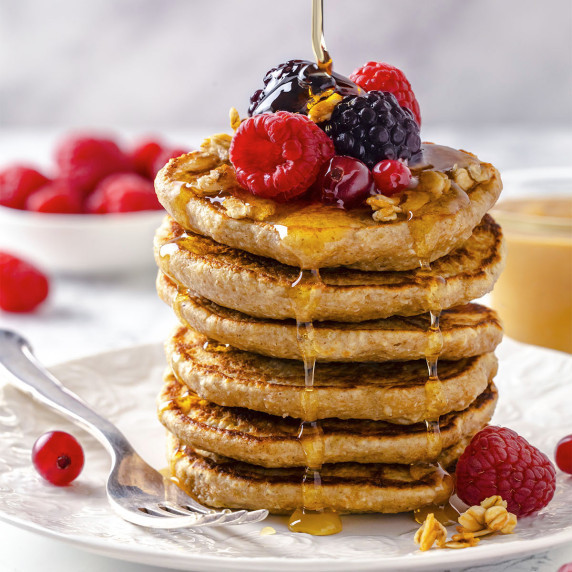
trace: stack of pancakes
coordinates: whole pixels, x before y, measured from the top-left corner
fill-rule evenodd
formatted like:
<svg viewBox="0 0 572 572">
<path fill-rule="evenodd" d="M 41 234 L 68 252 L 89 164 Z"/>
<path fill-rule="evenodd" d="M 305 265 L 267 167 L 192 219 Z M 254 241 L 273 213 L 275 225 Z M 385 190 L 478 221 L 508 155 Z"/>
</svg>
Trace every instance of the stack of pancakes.
<svg viewBox="0 0 572 572">
<path fill-rule="evenodd" d="M 497 170 L 469 154 L 430 144 L 424 146 L 425 163 L 412 171 L 420 185 L 400 199 L 405 208 L 387 221 L 373 220 L 371 209 L 342 210 L 313 203 L 281 204 L 251 196 L 237 185 L 228 157 L 228 137 L 212 137 L 200 150 L 170 161 L 156 178 L 157 195 L 169 214 L 155 234 L 155 257 L 160 270 L 156 283 L 160 297 L 174 309 L 180 323 L 165 345 L 169 366 L 158 402 L 158 416 L 168 431 L 168 455 L 171 472 L 181 486 L 205 504 L 216 507 L 263 509 L 286 514 L 303 505 L 301 481 L 308 461 L 299 436 L 301 420 L 308 421 L 308 391 L 312 396 L 312 417 L 321 420 L 323 438 L 322 495 L 327 508 L 341 512 L 400 512 L 446 501 L 453 490 L 441 467 L 450 470 L 472 436 L 490 421 L 498 395 L 492 381 L 498 367 L 493 351 L 502 338 L 502 328 L 494 311 L 470 301 L 490 291 L 503 266 L 502 232 L 487 213 L 499 196 L 501 185 Z M 307 389 L 307 349 L 301 341 L 301 325 L 312 328 L 312 355 L 317 361 L 313 386 Z M 438 363 L 438 378 L 427 384 L 429 363 Z M 434 438 L 436 427 L 441 430 L 436 448 Z"/>
</svg>

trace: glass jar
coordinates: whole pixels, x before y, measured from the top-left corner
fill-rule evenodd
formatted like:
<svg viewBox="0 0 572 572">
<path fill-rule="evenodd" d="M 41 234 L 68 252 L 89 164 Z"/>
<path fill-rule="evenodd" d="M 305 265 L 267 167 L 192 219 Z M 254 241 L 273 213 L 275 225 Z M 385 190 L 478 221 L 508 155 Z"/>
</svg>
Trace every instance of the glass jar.
<svg viewBox="0 0 572 572">
<path fill-rule="evenodd" d="M 495 287 L 492 297 L 493 306 L 502 318 L 506 334 L 516 340 L 572 353 L 572 169 L 561 168 L 514 171 L 503 176 L 505 190 L 500 200 L 491 213 L 501 226 L 507 243 L 506 267 Z"/>
</svg>

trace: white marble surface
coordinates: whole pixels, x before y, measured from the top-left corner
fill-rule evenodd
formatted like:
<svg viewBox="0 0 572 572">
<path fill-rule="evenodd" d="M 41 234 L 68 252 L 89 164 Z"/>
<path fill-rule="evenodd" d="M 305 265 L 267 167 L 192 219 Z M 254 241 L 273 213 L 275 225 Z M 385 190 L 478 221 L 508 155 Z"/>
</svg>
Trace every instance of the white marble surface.
<svg viewBox="0 0 572 572">
<path fill-rule="evenodd" d="M 14 329 L 30 339 L 40 359 L 48 365 L 114 348 L 119 348 L 147 342 L 160 342 L 167 334 L 174 321 L 170 311 L 158 300 L 154 291 L 154 271 L 151 264 L 149 270 L 136 274 L 106 277 L 52 277 L 52 294 L 48 302 L 35 314 L 19 315 L 0 313 L 0 327 Z M 503 169 L 525 167 L 571 165 L 572 132 L 568 130 L 534 130 L 530 128 L 474 129 L 468 130 L 436 126 L 425 131 L 424 138 L 470 149 Z M 90 571 L 111 569 L 122 572 L 159 570 L 153 567 L 139 566 L 85 553 L 61 543 L 0 523 L 0 572 L 30 572 L 38 570 L 65 572 L 79 570 Z M 0 135 L 0 165 L 17 157 L 46 162 L 55 133 L 4 131 Z M 474 568 L 484 572 L 527 571 L 553 572 L 563 563 L 572 561 L 572 547 L 565 547 L 518 561 Z M 178 133 L 183 141 L 197 142 L 197 133 Z"/>
</svg>

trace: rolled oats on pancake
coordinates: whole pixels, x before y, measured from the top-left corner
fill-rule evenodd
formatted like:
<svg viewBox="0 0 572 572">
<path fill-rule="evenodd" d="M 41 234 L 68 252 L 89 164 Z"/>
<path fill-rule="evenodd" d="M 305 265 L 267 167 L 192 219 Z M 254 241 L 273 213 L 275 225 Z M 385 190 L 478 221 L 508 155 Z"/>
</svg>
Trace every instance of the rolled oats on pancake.
<svg viewBox="0 0 572 572">
<path fill-rule="evenodd" d="M 219 406 L 201 398 L 179 382 L 169 370 L 165 373 L 165 383 L 157 399 L 158 416 L 163 425 L 184 444 L 238 460 L 270 468 L 279 467 L 305 466 L 306 458 L 298 436 L 300 429 L 300 420 L 289 417 L 275 416 L 243 408 Z M 321 420 L 324 448 L 324 463 L 391 463 L 406 464 L 435 461 L 434 452 L 428 445 L 426 424 L 399 425 L 381 421 L 330 418 Z M 444 414 L 439 420 L 442 449 L 450 447 L 462 439 L 470 437 L 485 426 L 492 416 L 497 398 L 496 388 L 492 383 L 465 410 Z"/>
<path fill-rule="evenodd" d="M 302 349 L 298 342 L 298 328 L 295 320 L 275 320 L 256 318 L 222 307 L 183 288 L 179 287 L 160 273 L 157 279 L 157 290 L 161 299 L 171 306 L 182 324 L 194 329 L 208 337 L 243 350 L 273 357 L 303 361 Z M 313 352 L 317 361 L 401 361 L 421 359 L 426 356 L 435 340 L 429 330 L 430 322 L 429 313 L 417 316 L 405 317 L 394 316 L 384 319 L 359 322 L 314 322 L 313 327 Z M 496 311 L 477 304 L 466 304 L 441 312 L 440 327 L 442 346 L 439 356 L 443 359 L 457 359 L 492 352 L 501 341 L 503 330 Z"/>
<path fill-rule="evenodd" d="M 432 144 L 423 144 L 423 163 L 411 166 L 412 174 L 418 178 L 417 188 L 404 191 L 394 206 L 392 216 L 383 217 L 373 216 L 380 205 L 365 206 L 347 210 L 324 204 L 299 200 L 283 203 L 266 198 L 258 198 L 239 185 L 227 155 L 230 142 L 228 138 L 172 160 L 158 173 L 155 183 L 158 198 L 167 211 L 183 228 L 213 239 L 221 244 L 273 259 L 291 266 L 312 269 L 351 265 L 366 270 L 408 270 L 418 267 L 420 260 L 431 262 L 447 254 L 464 242 L 498 198 L 502 185 L 498 171 L 491 165 L 466 152 Z"/>
<path fill-rule="evenodd" d="M 369 272 L 341 267 L 321 269 L 319 283 L 302 283 L 296 290 L 291 286 L 298 281 L 300 269 L 217 243 L 211 239 L 182 229 L 180 225 L 168 216 L 155 234 L 154 249 L 156 261 L 160 269 L 173 280 L 217 304 L 255 317 L 279 319 L 296 318 L 299 311 L 296 295 L 301 287 L 313 299 L 312 316 L 314 321 L 331 320 L 352 322 L 383 318 L 395 315 L 407 316 L 419 314 L 435 308 L 449 308 L 482 296 L 491 290 L 504 265 L 504 242 L 499 226 L 487 214 L 466 241 L 451 253 L 435 261 L 430 271 L 419 269 L 400 272 Z"/>
<path fill-rule="evenodd" d="M 203 398 L 219 405 L 245 408 L 281 416 L 285 415 L 301 419 L 305 417 L 302 397 L 305 387 L 304 372 L 300 361 L 272 358 L 236 349 L 230 346 L 211 341 L 194 330 L 180 326 L 166 342 L 165 347 L 167 359 L 177 379 Z M 406 424 L 421 422 L 427 417 L 427 402 L 425 388 L 427 369 L 426 360 L 376 363 L 370 362 L 323 362 L 316 367 L 313 390 L 317 407 L 316 418 L 321 419 L 332 417 L 380 420 Z M 442 383 L 443 400 L 432 409 L 434 416 L 465 409 L 485 390 L 497 371 L 497 360 L 492 352 L 482 355 L 453 361 L 439 360 L 439 377 Z"/>
</svg>

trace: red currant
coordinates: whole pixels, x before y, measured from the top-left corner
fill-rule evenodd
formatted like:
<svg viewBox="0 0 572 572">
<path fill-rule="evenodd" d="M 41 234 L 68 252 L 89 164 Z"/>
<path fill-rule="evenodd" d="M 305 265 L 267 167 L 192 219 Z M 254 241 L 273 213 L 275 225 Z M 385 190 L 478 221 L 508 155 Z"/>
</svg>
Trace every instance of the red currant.
<svg viewBox="0 0 572 572">
<path fill-rule="evenodd" d="M 80 473 L 84 464 L 84 456 L 82 447 L 76 439 L 68 433 L 60 431 L 52 431 L 40 436 L 34 444 L 32 451 L 32 461 L 37 471 L 45 479 L 56 486 L 65 486 L 72 482 Z"/>
<path fill-rule="evenodd" d="M 321 189 L 320 200 L 326 204 L 336 205 L 342 208 L 352 208 L 358 206 L 368 197 L 373 186 L 373 180 L 371 172 L 363 162 L 348 156 L 334 156 L 327 165 L 324 174 L 320 177 Z"/>
<path fill-rule="evenodd" d="M 556 447 L 555 454 L 555 458 L 556 464 L 560 470 L 569 474 L 572 474 L 572 434 L 567 436 L 566 436 L 559 441 Z"/>
<path fill-rule="evenodd" d="M 372 171 L 376 187 L 384 195 L 389 196 L 400 191 L 409 186 L 411 179 L 411 173 L 409 169 L 403 162 L 395 160 L 383 160 L 375 165 Z"/>
</svg>

